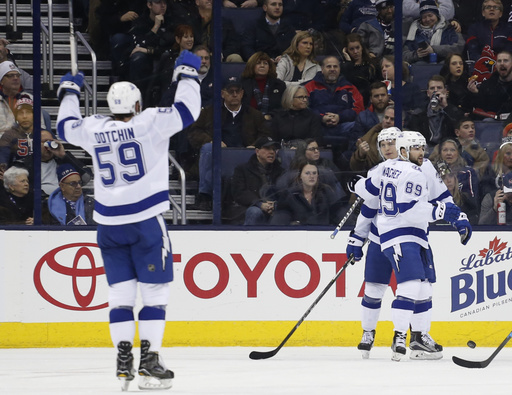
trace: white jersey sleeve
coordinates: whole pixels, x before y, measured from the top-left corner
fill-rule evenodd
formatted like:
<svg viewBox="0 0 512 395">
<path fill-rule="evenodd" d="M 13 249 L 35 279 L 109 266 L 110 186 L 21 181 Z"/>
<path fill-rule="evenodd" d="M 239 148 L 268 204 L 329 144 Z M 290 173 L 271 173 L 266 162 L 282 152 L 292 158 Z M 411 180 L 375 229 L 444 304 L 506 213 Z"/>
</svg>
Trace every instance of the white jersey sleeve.
<svg viewBox="0 0 512 395">
<path fill-rule="evenodd" d="M 168 160 L 169 138 L 191 124 L 198 118 L 201 106 L 199 85 L 194 79 L 180 79 L 173 106 L 168 108 L 149 108 L 125 122 L 115 120 L 111 117 L 96 115 L 81 119 L 78 98 L 73 94 L 65 95 L 60 105 L 57 123 L 58 134 L 61 139 L 86 150 L 92 157 L 94 169 L 94 189 L 95 197 L 94 220 L 99 224 L 116 225 L 142 221 L 155 216 L 169 209 L 169 167 Z"/>
<path fill-rule="evenodd" d="M 363 238 L 368 238 L 373 242 L 380 244 L 378 233 L 376 226 L 376 218 L 379 206 L 379 188 L 371 183 L 372 175 L 378 173 L 382 163 L 371 168 L 368 172 L 367 178 L 364 178 L 358 181 L 355 186 L 355 191 L 357 195 L 361 197 L 364 196 L 366 197 L 362 206 L 355 225 L 354 232 L 357 235 Z"/>
</svg>

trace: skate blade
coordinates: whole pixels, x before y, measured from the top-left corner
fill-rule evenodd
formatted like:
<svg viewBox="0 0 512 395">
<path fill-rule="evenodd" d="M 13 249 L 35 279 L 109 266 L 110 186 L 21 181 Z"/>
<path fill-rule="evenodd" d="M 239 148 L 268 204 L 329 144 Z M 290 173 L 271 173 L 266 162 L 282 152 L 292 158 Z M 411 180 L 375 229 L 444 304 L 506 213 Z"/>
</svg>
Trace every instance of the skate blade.
<svg viewBox="0 0 512 395">
<path fill-rule="evenodd" d="M 400 360 L 406 355 L 397 352 L 393 352 L 392 355 L 391 359 L 396 362 L 402 361 Z"/>
<path fill-rule="evenodd" d="M 362 359 L 369 359 L 370 353 L 370 351 L 368 350 L 359 350 L 361 351 Z"/>
<path fill-rule="evenodd" d="M 438 360 L 443 358 L 443 356 L 441 352 L 433 352 L 433 353 L 420 350 L 412 350 L 410 354 L 410 359 L 417 360 Z"/>
<path fill-rule="evenodd" d="M 162 389 L 170 389 L 172 386 L 172 379 L 159 379 L 155 377 L 149 376 L 140 376 L 139 379 L 138 385 L 139 389 L 143 390 L 144 389 L 150 389 L 148 390 L 155 389 L 159 390 Z"/>
<path fill-rule="evenodd" d="M 123 391 L 127 391 L 131 381 L 133 380 L 133 377 L 129 378 L 129 377 L 118 376 L 119 381 L 120 379 L 121 385 L 121 390 Z"/>
</svg>

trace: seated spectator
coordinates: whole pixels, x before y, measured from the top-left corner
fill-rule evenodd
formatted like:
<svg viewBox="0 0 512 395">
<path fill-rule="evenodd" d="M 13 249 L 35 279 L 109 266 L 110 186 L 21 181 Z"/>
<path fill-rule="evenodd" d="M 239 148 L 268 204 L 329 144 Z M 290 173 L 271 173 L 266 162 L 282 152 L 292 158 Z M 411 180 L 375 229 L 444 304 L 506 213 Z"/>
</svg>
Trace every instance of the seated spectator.
<svg viewBox="0 0 512 395">
<path fill-rule="evenodd" d="M 419 19 L 420 15 L 420 12 L 422 1 L 420 0 L 403 0 L 402 6 L 403 10 L 403 18 Z M 455 11 L 454 6 L 452 0 L 436 0 L 438 7 L 440 15 L 443 16 L 446 21 L 450 21 L 454 16 Z"/>
<path fill-rule="evenodd" d="M 3 38 L 0 38 L 0 64 L 5 61 L 9 61 L 16 65 L 14 58 L 11 54 L 7 47 L 10 43 L 9 41 Z M 23 87 L 23 91 L 33 94 L 33 77 L 22 69 L 16 66 L 21 74 L 20 77 L 21 86 Z"/>
<path fill-rule="evenodd" d="M 447 98 L 448 93 L 446 89 L 444 78 L 438 75 L 434 75 L 429 80 L 427 86 L 427 96 L 430 102 L 423 107 L 422 111 L 411 115 L 406 124 L 407 129 L 418 131 L 423 134 L 430 150 L 444 139 L 449 138 L 455 139 L 454 129 L 456 124 L 465 114 L 457 107 L 448 103 Z"/>
<path fill-rule="evenodd" d="M 350 168 L 352 171 L 363 172 L 367 171 L 382 161 L 382 159 L 378 149 L 377 140 L 379 134 L 381 130 L 393 127 L 394 125 L 394 106 L 391 105 L 385 108 L 383 120 L 374 126 L 363 136 L 356 141 L 356 148 L 350 160 Z"/>
<path fill-rule="evenodd" d="M 17 224 L 34 225 L 34 198 L 30 188 L 28 177 L 28 170 L 15 167 L 11 167 L 4 172 L 3 177 L 3 188 L 0 188 L 0 224 Z"/>
<path fill-rule="evenodd" d="M 230 8 L 253 8 L 261 6 L 264 2 L 261 0 L 223 0 L 222 5 L 223 3 L 223 7 Z"/>
<path fill-rule="evenodd" d="M 394 0 L 377 0 L 375 4 L 377 11 L 377 16 L 370 19 L 362 23 L 357 30 L 357 32 L 362 38 L 364 44 L 368 49 L 371 55 L 375 57 L 380 58 L 385 55 L 394 54 L 394 37 L 395 33 L 394 26 Z"/>
<path fill-rule="evenodd" d="M 471 167 L 469 167 L 462 156 L 460 144 L 455 139 L 445 139 L 439 146 L 440 157 L 437 163 L 432 162 L 438 169 L 443 166 L 440 162 L 444 163 L 452 173 L 456 174 L 459 184 L 460 191 L 468 194 L 466 195 L 478 203 L 479 199 L 479 179 L 476 170 Z"/>
<path fill-rule="evenodd" d="M 276 191 L 275 186 L 277 179 L 282 173 L 283 169 L 276 160 L 276 152 L 281 146 L 269 137 L 261 137 L 254 143 L 255 151 L 247 163 L 239 165 L 235 168 L 232 180 L 232 195 L 236 204 L 235 210 L 238 211 L 238 217 L 245 217 L 244 221 L 244 225 L 263 225 L 268 223 L 274 211 L 276 196 Z"/>
<path fill-rule="evenodd" d="M 440 172 L 441 177 L 451 195 L 452 195 L 454 202 L 459 208 L 460 206 L 462 212 L 466 213 L 471 224 L 478 224 L 480 208 L 477 201 L 470 196 L 467 192 L 461 192 L 459 189 L 459 185 L 458 180 L 456 174 L 450 172 L 450 171 L 447 167 L 445 172 Z"/>
<path fill-rule="evenodd" d="M 385 110 L 388 106 L 390 102 L 390 98 L 387 92 L 386 84 L 380 81 L 377 81 L 372 84 L 370 88 L 370 107 L 359 113 L 356 118 L 354 126 L 352 131 L 355 138 L 360 138 L 372 128 L 379 123 L 382 122 L 385 116 Z"/>
<path fill-rule="evenodd" d="M 255 24 L 247 27 L 242 40 L 242 55 L 245 62 L 255 53 L 259 51 L 267 53 L 276 64 L 278 59 L 289 46 L 296 32 L 293 26 L 281 20 L 283 12 L 283 0 L 264 0 L 262 8 L 264 12 L 261 18 L 257 20 Z"/>
<path fill-rule="evenodd" d="M 477 22 L 468 27 L 468 38 L 466 42 L 466 46 L 468 53 L 468 58 L 476 62 L 481 57 L 484 47 L 488 45 L 496 53 L 500 52 L 503 50 L 512 50 L 512 42 L 508 39 L 512 34 L 511 28 L 507 22 L 499 20 L 503 14 L 503 5 L 501 0 L 484 0 L 482 4 L 481 13 L 484 19 Z"/>
<path fill-rule="evenodd" d="M 324 144 L 332 144 L 338 147 L 341 152 L 349 151 L 355 142 L 352 137 L 352 130 L 357 114 L 364 110 L 363 99 L 356 87 L 340 75 L 340 63 L 337 57 L 329 56 L 322 61 L 322 68 L 312 81 L 308 82 L 305 86 L 310 96 L 310 107 L 313 111 L 321 116 L 323 131 L 323 140 Z M 350 157 L 348 156 L 347 163 Z"/>
<path fill-rule="evenodd" d="M 403 62 L 402 65 L 402 107 L 405 112 L 413 112 L 416 110 L 424 108 L 426 104 L 425 96 L 418 85 L 409 81 L 410 74 L 407 63 Z M 394 101 L 397 99 L 393 97 L 395 89 L 395 80 L 394 55 L 385 55 L 381 62 L 381 72 L 385 82 L 391 95 L 391 99 Z"/>
<path fill-rule="evenodd" d="M 276 112 L 272 120 L 271 129 L 274 140 L 293 145 L 293 142 L 297 140 L 303 140 L 307 138 L 313 138 L 318 141 L 322 142 L 322 127 L 320 117 L 316 114 L 308 107 L 309 101 L 309 94 L 305 88 L 294 84 L 286 89 L 282 99 L 282 110 Z"/>
<path fill-rule="evenodd" d="M 33 99 L 28 95 L 24 95 L 16 102 L 15 112 L 16 126 L 8 130 L 0 137 L 0 169 L 4 170 L 11 166 L 15 160 L 22 160 L 27 156 L 32 154 L 33 113 Z"/>
<path fill-rule="evenodd" d="M 468 37 L 468 30 L 469 26 L 481 20 L 482 18 L 482 6 L 483 0 L 448 0 L 453 3 L 454 9 L 454 17 L 451 24 L 456 24 L 460 26 L 460 31 L 465 39 L 469 38 Z M 452 19 L 445 16 L 446 19 Z"/>
<path fill-rule="evenodd" d="M 481 193 L 480 196 L 484 196 L 488 193 L 493 193 L 497 188 L 501 188 L 503 184 L 503 176 L 509 172 L 512 172 L 512 137 L 504 137 L 502 140 L 503 142 L 498 150 L 495 154 L 488 173 L 480 180 L 480 189 Z"/>
<path fill-rule="evenodd" d="M 344 63 L 341 64 L 342 73 L 350 82 L 356 86 L 363 97 L 364 105 L 368 105 L 370 94 L 370 85 L 375 82 L 379 81 L 379 66 L 376 58 L 372 58 L 363 43 L 360 35 L 356 33 L 352 33 L 346 36 L 346 47 L 343 48 Z"/>
<path fill-rule="evenodd" d="M 362 23 L 367 21 L 377 16 L 377 10 L 375 4 L 375 0 L 352 0 L 348 5 L 340 20 L 339 27 L 345 34 L 349 34 L 357 31 L 357 30 Z"/>
<path fill-rule="evenodd" d="M 20 78 L 21 77 L 21 73 L 14 63 L 9 61 L 0 62 L 0 134 L 4 133 L 7 130 L 12 128 L 16 125 L 14 114 L 16 102 L 20 97 L 23 91 Z"/>
<path fill-rule="evenodd" d="M 129 56 L 130 52 L 133 48 L 133 40 L 129 32 L 132 26 L 132 23 L 140 17 L 146 8 L 146 2 L 138 0 L 101 0 L 100 4 L 96 12 L 97 17 L 100 27 L 101 37 L 96 40 L 98 44 L 101 48 L 108 47 L 102 51 L 107 52 L 112 63 L 112 75 L 116 75 L 123 79 L 129 78 Z M 106 43 L 105 36 L 110 39 Z"/>
<path fill-rule="evenodd" d="M 83 163 L 72 155 L 70 152 L 66 152 L 63 145 L 55 139 L 51 132 L 42 129 L 41 134 L 41 191 L 44 198 L 52 194 L 58 187 L 57 169 L 58 165 L 66 163 L 72 164 L 80 173 L 84 185 L 88 183 L 92 177 L 91 171 L 85 167 Z M 29 171 L 29 177 L 30 185 L 34 186 L 33 171 L 33 155 L 29 155 L 19 162 L 15 162 L 14 166 L 23 167 Z"/>
<path fill-rule="evenodd" d="M 165 51 L 171 48 L 175 41 L 172 22 L 171 18 L 166 14 L 167 8 L 167 0 L 149 0 L 147 3 L 147 8 L 141 16 L 134 21 L 133 26 L 130 32 L 134 40 L 129 62 L 129 78 L 140 90 L 143 98 L 147 97 L 148 83 L 153 75 L 154 69 L 154 65 L 158 62 Z"/>
<path fill-rule="evenodd" d="M 437 53 L 437 62 L 443 61 L 450 53 L 457 52 L 461 52 L 464 48 L 464 40 L 461 34 L 456 32 L 455 28 L 440 14 L 437 6 L 435 0 L 420 0 L 420 18 L 415 20 L 410 26 L 404 46 L 403 53 L 403 60 L 409 63 L 414 63 L 420 61 L 428 63 L 430 54 Z"/>
<path fill-rule="evenodd" d="M 229 77 L 224 84 L 221 94 L 224 103 L 221 112 L 221 119 L 222 147 L 242 147 L 253 148 L 256 141 L 261 137 L 270 137 L 270 132 L 265 123 L 265 118 L 261 112 L 247 105 L 242 103 L 243 91 L 239 77 Z M 197 201 L 197 209 L 210 211 L 213 187 L 212 182 L 212 160 L 211 156 L 213 136 L 213 106 L 202 110 L 198 119 L 191 127 L 188 134 L 189 141 L 193 149 L 199 152 L 199 193 Z"/>
<path fill-rule="evenodd" d="M 305 161 L 301 166 L 293 186 L 288 189 L 279 199 L 276 206 L 274 214 L 271 220 L 271 225 L 335 225 L 339 221 L 341 204 L 333 190 L 326 184 L 320 183 L 319 179 L 319 170 L 316 165 Z"/>
<path fill-rule="evenodd" d="M 84 199 L 82 188 L 83 183 L 79 174 L 73 166 L 68 164 L 62 164 L 57 169 L 57 175 L 59 183 L 59 187 L 52 193 L 48 199 L 48 209 L 54 220 L 61 225 L 82 225 L 93 224 L 92 216 L 93 210 L 93 200 L 88 197 Z"/>
<path fill-rule="evenodd" d="M 277 65 L 277 78 L 285 82 L 287 87 L 294 85 L 300 85 L 312 80 L 321 68 L 315 58 L 314 42 L 312 34 L 307 31 L 301 31 L 296 34 L 292 40 L 290 45 L 284 52 Z"/>
<path fill-rule="evenodd" d="M 481 208 L 480 210 L 479 225 L 498 225 L 498 203 L 505 203 L 506 225 L 512 225 L 512 172 L 508 172 L 502 176 L 502 185 L 493 191 L 486 194 L 482 200 Z"/>
<path fill-rule="evenodd" d="M 281 108 L 281 100 L 286 88 L 286 84 L 277 77 L 275 64 L 265 52 L 257 52 L 250 57 L 241 76 L 242 89 L 244 90 L 243 103 L 260 111 L 264 116 L 267 121 L 271 121 L 274 113 Z"/>
<path fill-rule="evenodd" d="M 446 58 L 439 74 L 446 80 L 446 87 L 449 93 L 448 98 L 448 103 L 460 108 L 468 116 L 472 110 L 472 96 L 468 89 L 468 81 L 469 75 L 466 64 L 463 59 L 462 55 L 457 53 L 449 54 Z"/>
<path fill-rule="evenodd" d="M 468 166 L 470 166 L 476 170 L 480 180 L 483 178 L 488 170 L 489 161 L 489 156 L 483 148 L 475 138 L 475 126 L 473 120 L 464 116 L 455 123 L 455 135 L 462 148 L 462 155 Z M 436 146 L 428 158 L 434 163 L 438 161 L 439 155 L 439 146 Z"/>
<path fill-rule="evenodd" d="M 497 55 L 497 59 L 492 76 L 480 84 L 475 79 L 470 79 L 468 83 L 468 90 L 472 93 L 473 107 L 475 107 L 473 114 L 482 118 L 496 118 L 501 119 L 501 115 L 507 117 L 512 111 L 512 53 L 508 51 L 502 51 Z"/>
</svg>

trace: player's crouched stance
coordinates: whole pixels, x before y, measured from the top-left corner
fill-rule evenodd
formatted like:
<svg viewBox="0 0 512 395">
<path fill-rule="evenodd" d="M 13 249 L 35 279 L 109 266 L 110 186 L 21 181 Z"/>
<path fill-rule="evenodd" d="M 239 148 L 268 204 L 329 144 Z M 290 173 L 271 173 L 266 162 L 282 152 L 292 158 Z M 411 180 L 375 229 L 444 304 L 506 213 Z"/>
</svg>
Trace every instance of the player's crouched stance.
<svg viewBox="0 0 512 395">
<path fill-rule="evenodd" d="M 184 50 L 176 62 L 173 80 L 179 80 L 174 105 L 170 108 L 149 108 L 141 112 L 141 93 L 131 82 L 117 82 L 110 87 L 107 98 L 113 117 L 97 115 L 82 119 L 79 106 L 80 89 L 83 83 L 83 74 L 63 76 L 57 93 L 61 103 L 56 127 L 60 138 L 72 144 L 83 147 L 93 157 L 95 197 L 94 219 L 98 224 L 97 240 L 100 247 L 109 288 L 110 330 L 112 340 L 117 349 L 117 377 L 122 383 L 122 390 L 126 391 L 135 374 L 132 350 L 136 327 L 134 310 L 139 286 L 143 306 L 138 315 L 138 325 L 141 347 L 138 371 L 140 389 L 171 389 L 174 373 L 166 367 L 159 352 L 162 346 L 170 283 L 173 279 L 172 249 L 165 222 L 161 213 L 169 209 L 168 190 L 168 149 L 170 137 L 190 125 L 198 118 L 201 106 L 197 70 L 202 62 L 199 57 Z"/>
</svg>

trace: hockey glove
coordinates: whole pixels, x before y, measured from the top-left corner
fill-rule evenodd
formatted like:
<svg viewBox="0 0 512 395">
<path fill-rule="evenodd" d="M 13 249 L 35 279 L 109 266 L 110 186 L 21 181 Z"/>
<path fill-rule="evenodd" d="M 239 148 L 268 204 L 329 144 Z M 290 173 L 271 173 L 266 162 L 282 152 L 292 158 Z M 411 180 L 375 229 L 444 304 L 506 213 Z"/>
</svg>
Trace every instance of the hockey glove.
<svg viewBox="0 0 512 395">
<path fill-rule="evenodd" d="M 180 54 L 175 63 L 175 69 L 173 75 L 172 81 L 174 82 L 184 77 L 187 78 L 193 78 L 197 80 L 198 76 L 198 71 L 201 66 L 201 58 L 198 56 L 184 49 Z"/>
<path fill-rule="evenodd" d="M 364 243 L 364 239 L 357 235 L 352 231 L 349 236 L 348 241 L 346 252 L 347 258 L 350 259 L 352 255 L 354 258 L 354 262 L 356 262 L 360 261 L 363 255 L 362 247 Z"/>
<path fill-rule="evenodd" d="M 451 203 L 438 202 L 434 208 L 432 214 L 434 222 L 441 219 L 447 220 L 446 221 L 453 225 L 455 221 L 457 221 L 459 217 L 461 211 L 459 207 L 455 204 Z"/>
<path fill-rule="evenodd" d="M 80 99 L 80 90 L 83 85 L 84 81 L 84 75 L 81 71 L 75 75 L 73 75 L 69 72 L 61 78 L 60 85 L 57 91 L 57 97 L 60 102 L 66 93 L 75 93 Z"/>
<path fill-rule="evenodd" d="M 471 237 L 472 233 L 472 228 L 470 222 L 469 222 L 466 214 L 462 212 L 461 213 L 457 221 L 455 221 L 454 226 L 457 230 L 460 235 L 460 240 L 463 245 L 466 245 L 469 241 Z"/>
</svg>

